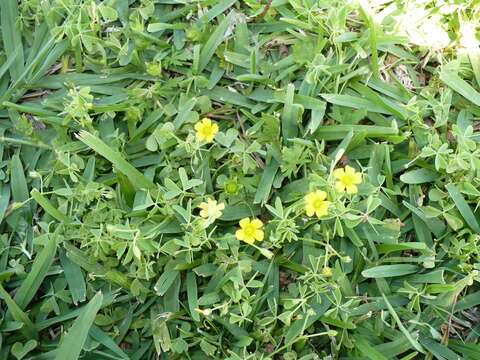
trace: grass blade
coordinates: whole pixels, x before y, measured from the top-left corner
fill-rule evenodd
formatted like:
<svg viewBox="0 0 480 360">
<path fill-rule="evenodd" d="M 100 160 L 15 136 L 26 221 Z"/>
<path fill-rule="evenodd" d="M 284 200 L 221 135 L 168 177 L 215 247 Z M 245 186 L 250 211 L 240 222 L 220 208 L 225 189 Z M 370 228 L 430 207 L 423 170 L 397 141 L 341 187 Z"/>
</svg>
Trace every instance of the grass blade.
<svg viewBox="0 0 480 360">
<path fill-rule="evenodd" d="M 295 88 L 293 84 L 289 84 L 287 88 L 287 93 L 286 93 L 284 106 L 281 118 L 282 127 L 282 131 L 283 141 L 285 142 L 289 139 L 296 137 L 298 132 L 297 120 L 298 116 L 298 112 L 296 107 L 293 102 L 294 102 L 294 96 Z"/>
<path fill-rule="evenodd" d="M 363 125 L 329 125 L 320 127 L 316 134 L 319 139 L 330 140 L 342 140 L 348 135 L 350 131 L 353 131 L 354 135 L 361 132 L 365 132 L 365 137 L 378 138 L 383 138 L 396 135 L 398 134 L 398 129 L 394 128 L 377 126 Z"/>
<path fill-rule="evenodd" d="M 380 106 L 376 104 L 371 100 L 355 96 L 340 94 L 320 94 L 326 101 L 332 104 L 343 106 L 356 109 L 365 109 L 370 112 L 387 114 L 392 116 L 392 113 L 384 107 Z"/>
<path fill-rule="evenodd" d="M 74 304 L 85 301 L 86 297 L 86 286 L 84 278 L 80 266 L 73 262 L 66 256 L 66 252 L 62 249 L 60 252 L 60 262 L 62 266 Z"/>
<path fill-rule="evenodd" d="M 138 189 L 155 189 L 155 184 L 149 179 L 129 163 L 117 152 L 112 149 L 99 138 L 85 131 L 81 131 L 77 136 L 77 138 L 88 146 L 93 150 L 108 160 L 121 172 L 128 177 L 134 186 Z"/>
<path fill-rule="evenodd" d="M 27 184 L 22 162 L 21 161 L 18 153 L 12 157 L 11 164 L 11 178 L 15 180 L 10 182 L 11 186 L 12 194 L 13 199 L 17 202 L 23 202 L 27 201 L 29 197 Z"/>
<path fill-rule="evenodd" d="M 263 203 L 267 201 L 273 184 L 274 178 L 280 166 L 276 160 L 272 157 L 269 164 L 267 166 L 264 171 L 256 192 L 254 200 L 254 204 Z"/>
<path fill-rule="evenodd" d="M 0 184 L 0 223 L 2 222 L 6 212 L 7 211 L 10 199 L 10 188 L 8 185 Z"/>
<path fill-rule="evenodd" d="M 51 265 L 56 254 L 56 237 L 52 236 L 46 244 L 42 251 L 36 257 L 32 267 L 15 296 L 14 299 L 21 309 L 25 309 L 30 302 L 34 297 L 37 291 L 40 287 Z"/>
<path fill-rule="evenodd" d="M 355 338 L 355 342 L 356 346 L 361 352 L 366 357 L 371 360 L 387 360 L 387 358 L 374 348 L 361 336 L 356 336 Z"/>
<path fill-rule="evenodd" d="M 188 302 L 189 310 L 192 317 L 195 321 L 200 321 L 200 317 L 198 312 L 194 309 L 198 309 L 198 300 L 197 285 L 196 276 L 194 272 L 189 272 L 187 275 L 186 282 Z"/>
<path fill-rule="evenodd" d="M 369 35 L 370 49 L 372 57 L 372 63 L 373 73 L 375 77 L 379 76 L 378 54 L 377 43 L 377 35 L 376 24 L 373 16 L 372 15 L 372 11 L 369 6 L 367 2 L 361 1 L 359 4 L 360 13 L 364 19 L 369 29 Z"/>
<path fill-rule="evenodd" d="M 223 42 L 225 33 L 231 24 L 233 17 L 234 13 L 232 11 L 219 25 L 215 27 L 215 31 L 211 34 L 207 42 L 202 48 L 200 53 L 199 68 L 199 72 L 202 72 L 207 66 L 219 45 Z"/>
<path fill-rule="evenodd" d="M 63 245 L 67 251 L 67 255 L 69 259 L 80 266 L 89 273 L 99 276 L 103 276 L 107 280 L 117 284 L 127 290 L 130 290 L 131 283 L 128 277 L 124 274 L 114 269 L 109 269 L 103 266 L 88 256 L 83 252 L 72 245 L 65 242 Z"/>
<path fill-rule="evenodd" d="M 72 219 L 71 219 L 67 216 L 59 211 L 56 207 L 54 207 L 48 199 L 36 189 L 31 190 L 31 195 L 34 200 L 50 215 L 59 221 L 68 224 L 72 222 Z"/>
<path fill-rule="evenodd" d="M 440 74 L 440 79 L 451 88 L 476 105 L 480 107 L 480 94 L 470 85 L 464 80 L 460 78 L 457 74 L 452 71 L 447 69 L 443 69 Z"/>
<path fill-rule="evenodd" d="M 2 0 L 0 3 L 0 19 L 2 27 L 2 32 L 3 44 L 8 60 L 15 59 L 15 62 L 10 67 L 10 73 L 13 80 L 17 80 L 20 76 L 23 70 L 25 61 L 23 52 L 21 31 L 17 28 L 16 23 L 19 17 L 17 0 Z"/>
<path fill-rule="evenodd" d="M 478 234 L 480 234 L 480 226 L 475 216 L 470 207 L 454 183 L 446 185 L 447 190 L 454 202 L 457 208 L 468 225 L 468 226 Z"/>
<path fill-rule="evenodd" d="M 399 328 L 402 332 L 407 338 L 415 349 L 421 353 L 425 353 L 424 349 L 416 339 L 414 339 L 410 331 L 405 328 L 398 315 L 393 308 L 388 299 L 383 293 L 382 296 L 384 300 L 388 310 L 393 318 L 396 322 Z"/>
<path fill-rule="evenodd" d="M 419 269 L 419 267 L 415 265 L 403 264 L 398 264 L 396 265 L 382 265 L 371 268 L 363 271 L 362 276 L 369 278 L 383 278 L 401 276 L 417 272 Z"/>
<path fill-rule="evenodd" d="M 90 329 L 97 313 L 101 307 L 103 299 L 102 293 L 98 292 L 90 301 L 81 315 L 76 319 L 61 343 L 56 354 L 55 360 L 77 360 L 79 357 L 82 350 Z"/>
<path fill-rule="evenodd" d="M 119 359 L 129 359 L 128 355 L 103 331 L 97 326 L 93 324 L 90 329 L 89 334 L 92 338 L 102 344 L 113 352 L 121 358 Z"/>
<path fill-rule="evenodd" d="M 400 178 L 401 181 L 407 184 L 419 184 L 431 182 L 438 178 L 440 174 L 434 171 L 425 168 L 421 168 L 407 172 L 401 175 Z"/>
<path fill-rule="evenodd" d="M 11 314 L 15 321 L 20 322 L 24 324 L 24 328 L 22 328 L 22 334 L 29 339 L 38 339 L 38 334 L 36 329 L 33 323 L 30 319 L 27 314 L 22 311 L 22 310 L 17 304 L 11 297 L 8 292 L 7 292 L 0 283 L 0 295 L 6 303 L 8 308 Z"/>
<path fill-rule="evenodd" d="M 2 78 L 5 73 L 9 70 L 12 65 L 16 60 L 17 54 L 19 53 L 19 49 L 22 48 L 18 46 L 15 51 L 11 54 L 7 61 L 0 67 L 0 79 Z"/>
</svg>

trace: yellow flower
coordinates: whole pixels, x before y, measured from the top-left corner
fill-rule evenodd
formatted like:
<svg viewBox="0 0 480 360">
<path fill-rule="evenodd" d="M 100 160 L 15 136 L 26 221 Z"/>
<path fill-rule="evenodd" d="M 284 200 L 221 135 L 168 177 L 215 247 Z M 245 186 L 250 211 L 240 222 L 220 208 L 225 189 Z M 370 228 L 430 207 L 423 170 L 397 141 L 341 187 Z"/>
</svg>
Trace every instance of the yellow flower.
<svg viewBox="0 0 480 360">
<path fill-rule="evenodd" d="M 251 222 L 249 217 L 241 219 L 239 223 L 241 229 L 237 230 L 235 236 L 236 234 L 237 239 L 245 242 L 249 244 L 254 244 L 255 240 L 262 241 L 264 237 L 264 231 L 260 230 L 263 225 L 262 221 L 258 219 L 253 219 Z"/>
<path fill-rule="evenodd" d="M 362 180 L 362 174 L 355 171 L 355 169 L 347 165 L 344 169 L 340 168 L 333 171 L 333 176 L 340 181 L 335 182 L 335 187 L 337 191 L 342 192 L 346 190 L 347 194 L 354 194 L 358 192 L 358 189 L 356 185 L 361 184 Z"/>
<path fill-rule="evenodd" d="M 328 215 L 328 208 L 331 204 L 331 202 L 325 200 L 327 196 L 326 192 L 319 190 L 305 195 L 304 199 L 306 203 L 305 208 L 306 214 L 309 216 L 313 216 L 315 213 L 319 217 Z"/>
<path fill-rule="evenodd" d="M 197 132 L 196 133 L 196 138 L 200 141 L 212 142 L 219 129 L 217 124 L 213 122 L 208 118 L 204 118 L 203 120 L 196 123 L 194 127 Z"/>
<path fill-rule="evenodd" d="M 224 203 L 217 204 L 217 201 L 209 198 L 208 197 L 207 202 L 203 202 L 198 206 L 201 210 L 200 212 L 200 216 L 204 218 L 214 218 L 214 219 L 218 218 L 222 215 L 222 211 L 225 207 Z"/>
<path fill-rule="evenodd" d="M 322 275 L 326 276 L 324 277 L 328 277 L 332 276 L 332 269 L 329 267 L 324 267 L 322 270 Z"/>
</svg>

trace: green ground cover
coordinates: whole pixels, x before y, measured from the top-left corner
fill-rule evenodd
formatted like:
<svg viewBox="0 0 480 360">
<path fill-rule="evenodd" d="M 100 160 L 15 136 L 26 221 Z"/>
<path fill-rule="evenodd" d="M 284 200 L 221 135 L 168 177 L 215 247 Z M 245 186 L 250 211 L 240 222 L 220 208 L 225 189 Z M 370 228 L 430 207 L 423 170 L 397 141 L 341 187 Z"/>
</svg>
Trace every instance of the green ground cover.
<svg viewBox="0 0 480 360">
<path fill-rule="evenodd" d="M 476 0 L 347 1 L 326 0 L 0 0 L 0 360 L 151 359 L 288 360 L 341 359 L 409 359 L 480 360 L 480 208 L 480 2 Z"/>
</svg>

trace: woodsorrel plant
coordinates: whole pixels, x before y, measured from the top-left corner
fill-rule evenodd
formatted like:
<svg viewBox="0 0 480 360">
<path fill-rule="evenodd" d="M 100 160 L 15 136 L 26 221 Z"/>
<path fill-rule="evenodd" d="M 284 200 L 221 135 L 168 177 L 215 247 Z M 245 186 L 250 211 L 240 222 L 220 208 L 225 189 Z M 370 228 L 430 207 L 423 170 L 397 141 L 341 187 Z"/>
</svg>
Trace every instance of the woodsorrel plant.
<svg viewBox="0 0 480 360">
<path fill-rule="evenodd" d="M 343 359 L 478 359 L 480 352 L 479 288 L 480 196 L 480 89 L 479 6 L 477 1 L 433 1 L 212 0 L 1 0 L 0 13 L 0 360 L 152 359 L 285 360 Z"/>
</svg>

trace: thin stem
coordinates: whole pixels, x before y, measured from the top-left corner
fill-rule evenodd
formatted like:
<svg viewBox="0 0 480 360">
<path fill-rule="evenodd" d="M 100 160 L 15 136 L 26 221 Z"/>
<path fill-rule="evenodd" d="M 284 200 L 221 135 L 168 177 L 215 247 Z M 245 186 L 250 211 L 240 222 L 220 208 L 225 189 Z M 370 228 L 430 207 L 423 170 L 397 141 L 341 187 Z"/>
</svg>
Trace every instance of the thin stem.
<svg viewBox="0 0 480 360">
<path fill-rule="evenodd" d="M 31 141 L 13 138 L 7 137 L 0 137 L 0 143 L 5 142 L 22 145 L 26 145 L 51 150 L 53 150 L 53 148 L 45 144 L 41 143 L 36 143 Z"/>
</svg>

